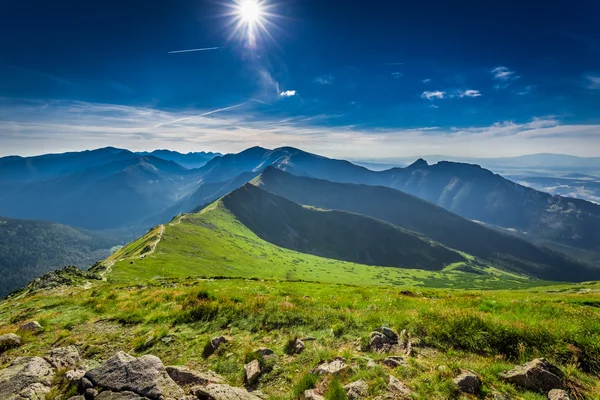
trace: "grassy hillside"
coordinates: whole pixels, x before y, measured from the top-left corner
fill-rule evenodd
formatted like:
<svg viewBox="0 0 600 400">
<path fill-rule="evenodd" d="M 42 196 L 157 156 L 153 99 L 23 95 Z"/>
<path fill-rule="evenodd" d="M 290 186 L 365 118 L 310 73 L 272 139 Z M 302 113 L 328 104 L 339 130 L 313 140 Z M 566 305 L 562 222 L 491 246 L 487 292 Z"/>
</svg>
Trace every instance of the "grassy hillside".
<svg viewBox="0 0 600 400">
<path fill-rule="evenodd" d="M 494 263 L 498 266 L 508 270 L 518 271 L 549 280 L 579 281 L 600 279 L 600 268 L 592 268 L 568 259 L 562 255 L 513 236 L 499 232 L 463 218 L 440 207 L 411 195 L 387 187 L 336 183 L 323 180 L 295 176 L 273 168 L 267 168 L 253 183 L 266 190 L 300 204 L 352 212 L 380 219 L 403 228 L 417 232 L 447 246 L 473 255 Z"/>
<path fill-rule="evenodd" d="M 309 371 L 321 362 L 342 356 L 352 368 L 338 378 L 345 384 L 363 378 L 369 385 L 368 400 L 384 394 L 388 376 L 393 375 L 409 387 L 415 400 L 472 399 L 477 397 L 458 393 L 451 379 L 463 370 L 472 370 L 480 376 L 483 384 L 482 399 L 502 394 L 516 400 L 544 400 L 546 395 L 521 389 L 501 380 L 498 374 L 535 357 L 543 356 L 559 366 L 565 374 L 565 382 L 575 399 L 600 399 L 600 308 L 600 285 L 596 283 L 565 285 L 542 289 L 490 292 L 423 289 L 403 289 L 351 286 L 327 283 L 256 281 L 244 279 L 199 280 L 195 279 L 171 279 L 146 282 L 138 287 L 130 281 L 120 283 L 92 282 L 92 286 L 59 288 L 0 303 L 0 334 L 14 332 L 22 322 L 39 320 L 46 329 L 40 334 L 27 336 L 22 346 L 0 354 L 0 368 L 22 355 L 44 355 L 48 349 L 60 346 L 75 345 L 86 359 L 104 361 L 120 350 L 136 355 L 152 354 L 160 357 L 166 365 L 187 365 L 201 371 L 211 370 L 223 375 L 231 385 L 243 386 L 243 364 L 257 357 L 253 350 L 268 346 L 278 355 L 274 361 L 259 359 L 267 371 L 261 376 L 257 387 L 274 400 L 297 399 L 304 389 L 323 384 L 323 377 L 312 378 Z M 409 332 L 415 345 L 406 367 L 390 368 L 379 362 L 387 356 L 366 349 L 369 333 L 383 325 Z M 312 337 L 300 355 L 285 354 L 286 342 L 295 337 Z M 231 341 L 208 357 L 205 350 L 209 338 L 225 334 Z M 49 400 L 63 398 L 66 385 L 58 378 Z M 366 357 L 376 361 L 376 365 L 368 367 Z"/>
<path fill-rule="evenodd" d="M 331 210 L 321 210 L 303 207 L 290 201 L 262 190 L 252 184 L 247 184 L 222 198 L 222 202 L 242 223 L 264 240 L 286 248 L 323 257 L 372 265 L 431 270 L 440 270 L 451 264 L 466 261 L 462 255 L 418 235 L 382 221 L 356 214 Z"/>
<path fill-rule="evenodd" d="M 100 269 L 109 269 L 106 275 L 109 280 L 121 282 L 139 282 L 157 278 L 214 277 L 236 277 L 299 280 L 367 285 L 401 285 L 447 287 L 497 288 L 508 287 L 525 287 L 540 284 L 540 282 L 500 270 L 467 256 L 467 261 L 452 264 L 439 272 L 420 270 L 370 266 L 320 257 L 283 248 L 263 240 L 247 227 L 220 200 L 198 213 L 180 216 L 168 224 L 156 227 L 143 237 L 122 248 L 105 261 Z"/>
<path fill-rule="evenodd" d="M 0 297 L 4 296 L 10 292 L 24 286 L 33 279 L 54 269 L 67 265 L 73 265 L 81 267 L 89 267 L 97 261 L 106 258 L 110 253 L 110 248 L 118 242 L 96 234 L 52 222 L 19 220 L 0 217 Z"/>
</svg>

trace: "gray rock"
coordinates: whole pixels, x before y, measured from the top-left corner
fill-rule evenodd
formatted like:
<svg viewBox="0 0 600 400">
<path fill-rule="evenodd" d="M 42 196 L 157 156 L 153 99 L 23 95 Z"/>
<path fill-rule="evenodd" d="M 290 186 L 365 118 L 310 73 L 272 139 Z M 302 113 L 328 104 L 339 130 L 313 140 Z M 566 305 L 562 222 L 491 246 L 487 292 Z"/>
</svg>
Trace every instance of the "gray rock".
<svg viewBox="0 0 600 400">
<path fill-rule="evenodd" d="M 319 375 L 337 374 L 349 367 L 348 366 L 345 361 L 342 357 L 338 357 L 329 363 L 324 363 L 320 365 L 316 368 L 316 373 Z"/>
<path fill-rule="evenodd" d="M 55 373 L 50 364 L 40 357 L 21 357 L 16 359 L 6 368 L 0 371 L 0 399 L 6 400 L 43 399 L 50 388 Z"/>
<path fill-rule="evenodd" d="M 411 397 L 411 392 L 409 388 L 405 384 L 401 382 L 396 378 L 394 376 L 390 375 L 388 379 L 388 391 L 392 398 L 398 398 L 402 399 Z"/>
<path fill-rule="evenodd" d="M 255 350 L 255 352 L 256 354 L 262 357 L 274 355 L 275 354 L 273 350 L 268 348 L 262 347 Z"/>
<path fill-rule="evenodd" d="M 261 371 L 259 361 L 255 359 L 248 363 L 244 365 L 245 372 L 246 376 L 246 381 L 248 385 L 253 385 L 258 379 L 261 374 Z"/>
<path fill-rule="evenodd" d="M 79 382 L 78 388 L 80 392 L 85 392 L 85 390 L 86 390 L 93 387 L 94 386 L 92 382 L 84 376 L 84 377 L 81 378 Z"/>
<path fill-rule="evenodd" d="M 84 394 L 84 398 L 87 400 L 94 400 L 98 395 L 99 391 L 94 388 L 89 388 L 85 390 Z"/>
<path fill-rule="evenodd" d="M 390 328 L 386 327 L 382 327 L 381 329 L 381 333 L 393 341 L 398 341 L 398 334 Z"/>
<path fill-rule="evenodd" d="M 17 332 L 20 333 L 28 332 L 35 333 L 43 331 L 43 328 L 39 322 L 35 321 L 31 321 L 22 325 L 18 328 Z"/>
<path fill-rule="evenodd" d="M 343 387 L 347 395 L 349 400 L 354 400 L 363 399 L 368 396 L 369 387 L 367 383 L 363 380 L 359 380 L 348 384 Z"/>
<path fill-rule="evenodd" d="M 388 356 L 390 357 L 386 357 L 383 361 L 383 364 L 387 366 L 392 368 L 403 367 L 408 367 L 408 365 L 406 361 L 403 357 L 397 356 Z"/>
<path fill-rule="evenodd" d="M 511 383 L 529 390 L 546 393 L 553 389 L 561 389 L 563 386 L 563 374 L 561 370 L 543 358 L 539 358 L 517 367 L 511 370 L 500 374 L 501 378 Z"/>
<path fill-rule="evenodd" d="M 147 355 L 137 358 L 123 352 L 119 352 L 112 357 L 99 367 L 87 372 L 85 376 L 88 379 L 96 386 L 113 391 L 130 391 L 153 400 L 161 400 L 177 398 L 184 395 L 183 391 L 170 377 L 167 373 L 160 359 L 151 355 Z"/>
<path fill-rule="evenodd" d="M 134 393 L 129 391 L 119 392 L 103 391 L 93 400 L 145 400 L 146 398 L 140 396 Z"/>
<path fill-rule="evenodd" d="M 183 366 L 166 366 L 166 370 L 168 374 L 174 382 L 181 386 L 189 386 L 198 385 L 205 386 L 211 383 L 225 383 L 225 379 L 211 371 L 205 372 L 198 372 Z"/>
<path fill-rule="evenodd" d="M 48 354 L 45 358 L 52 366 L 58 369 L 70 368 L 74 368 L 81 362 L 81 358 L 78 351 L 76 347 L 72 346 L 57 348 L 50 350 Z"/>
<path fill-rule="evenodd" d="M 7 334 L 0 335 L 0 354 L 5 351 L 19 346 L 21 342 L 21 337 L 15 334 L 11 333 Z"/>
<path fill-rule="evenodd" d="M 480 392 L 482 384 L 478 376 L 474 373 L 470 371 L 465 371 L 455 378 L 454 381 L 460 391 L 464 393 L 474 394 L 478 394 Z"/>
<path fill-rule="evenodd" d="M 79 396 L 74 396 L 69 398 L 68 400 L 85 400 L 85 397 L 82 395 L 77 395 Z"/>
<path fill-rule="evenodd" d="M 294 346 L 294 352 L 295 354 L 299 354 L 305 349 L 305 345 L 303 341 L 300 339 L 296 339 Z"/>
<path fill-rule="evenodd" d="M 241 388 L 234 387 L 224 384 L 210 384 L 205 387 L 195 387 L 191 389 L 191 392 L 200 399 L 209 400 L 261 400 L 259 397 Z"/>
<path fill-rule="evenodd" d="M 324 400 L 324 396 L 321 395 L 317 393 L 315 389 L 309 389 L 311 390 L 306 390 L 304 393 L 304 398 L 307 400 Z"/>
<path fill-rule="evenodd" d="M 554 389 L 548 392 L 548 399 L 551 400 L 571 400 L 571 398 L 567 391 L 560 389 Z"/>
</svg>

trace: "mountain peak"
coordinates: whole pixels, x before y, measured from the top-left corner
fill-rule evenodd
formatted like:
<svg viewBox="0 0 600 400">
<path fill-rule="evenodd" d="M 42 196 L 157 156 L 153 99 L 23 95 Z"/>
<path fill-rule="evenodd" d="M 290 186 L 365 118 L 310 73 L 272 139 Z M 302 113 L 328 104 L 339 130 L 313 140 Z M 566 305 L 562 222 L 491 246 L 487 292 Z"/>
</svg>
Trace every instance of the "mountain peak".
<svg viewBox="0 0 600 400">
<path fill-rule="evenodd" d="M 429 166 L 427 162 L 427 161 L 422 158 L 420 158 L 411 164 L 407 167 L 405 168 L 412 169 L 425 168 Z"/>
</svg>

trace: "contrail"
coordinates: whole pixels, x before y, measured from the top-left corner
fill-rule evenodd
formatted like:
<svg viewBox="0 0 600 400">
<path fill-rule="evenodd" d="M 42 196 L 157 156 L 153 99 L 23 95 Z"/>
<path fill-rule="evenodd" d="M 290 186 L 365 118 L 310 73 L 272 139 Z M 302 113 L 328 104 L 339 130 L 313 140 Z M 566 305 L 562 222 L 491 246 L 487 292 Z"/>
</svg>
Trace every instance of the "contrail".
<svg viewBox="0 0 600 400">
<path fill-rule="evenodd" d="M 184 50 L 172 51 L 168 52 L 168 54 L 183 53 L 188 52 L 205 51 L 216 50 L 222 48 L 220 47 L 208 47 L 210 48 L 206 48 L 190 49 Z"/>
<path fill-rule="evenodd" d="M 200 117 L 211 115 L 220 112 L 240 107 L 248 103 L 248 101 L 242 103 L 210 111 L 197 115 L 182 118 L 162 123 L 155 126 L 155 128 L 158 128 L 163 126 L 180 122 Z"/>
</svg>

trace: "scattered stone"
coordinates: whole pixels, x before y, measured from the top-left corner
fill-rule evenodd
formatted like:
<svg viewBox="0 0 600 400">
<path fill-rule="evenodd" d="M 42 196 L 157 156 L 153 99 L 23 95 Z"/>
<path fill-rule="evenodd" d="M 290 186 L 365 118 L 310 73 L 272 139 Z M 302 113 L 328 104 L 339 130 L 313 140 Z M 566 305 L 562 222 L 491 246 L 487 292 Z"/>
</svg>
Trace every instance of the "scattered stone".
<svg viewBox="0 0 600 400">
<path fill-rule="evenodd" d="M 84 391 L 90 388 L 93 388 L 94 385 L 93 384 L 89 379 L 84 376 L 84 377 L 81 378 L 79 382 L 79 391 L 82 392 L 86 392 Z"/>
<path fill-rule="evenodd" d="M 349 400 L 354 400 L 363 399 L 367 397 L 369 388 L 368 384 L 363 380 L 359 380 L 348 384 L 343 387 L 347 395 Z"/>
<path fill-rule="evenodd" d="M 222 377 L 211 371 L 205 372 L 204 373 L 195 371 L 183 366 L 166 366 L 166 371 L 172 380 L 180 386 L 185 386 L 200 385 L 205 386 L 211 383 L 225 383 L 225 381 Z"/>
<path fill-rule="evenodd" d="M 563 386 L 562 378 L 563 374 L 561 370 L 543 358 L 539 358 L 525 364 L 518 366 L 511 370 L 500 374 L 501 378 L 509 382 L 529 390 L 545 393 L 553 389 L 561 389 Z"/>
<path fill-rule="evenodd" d="M 68 400 L 85 400 L 84 396 L 82 395 L 77 395 L 79 396 L 74 396 L 69 398 Z"/>
<path fill-rule="evenodd" d="M 141 397 L 134 393 L 129 391 L 119 392 L 104 391 L 98 395 L 94 400 L 143 400 L 146 398 Z"/>
<path fill-rule="evenodd" d="M 70 384 L 71 385 L 76 387 L 79 388 L 81 387 L 81 381 L 83 378 L 86 372 L 86 370 L 82 368 L 77 368 L 67 371 L 65 374 L 65 378 Z"/>
<path fill-rule="evenodd" d="M 474 394 L 478 394 L 481 389 L 482 384 L 478 376 L 474 373 L 470 371 L 465 371 L 455 378 L 454 381 L 460 391 L 464 393 Z"/>
<path fill-rule="evenodd" d="M 255 351 L 256 354 L 262 357 L 270 356 L 275 354 L 273 350 L 265 347 L 261 347 L 256 350 Z"/>
<path fill-rule="evenodd" d="M 377 363 L 372 359 L 368 357 L 364 357 L 365 361 L 367 361 L 367 368 L 373 368 L 377 366 Z"/>
<path fill-rule="evenodd" d="M 348 366 L 344 358 L 340 357 L 336 357 L 332 362 L 328 363 L 324 363 L 318 366 L 315 372 L 319 375 L 337 374 L 349 367 Z"/>
<path fill-rule="evenodd" d="M 21 337 L 15 334 L 11 333 L 7 334 L 0 335 L 0 354 L 7 350 L 14 348 L 19 346 L 21 342 Z"/>
<path fill-rule="evenodd" d="M 244 367 L 246 375 L 246 381 L 248 385 L 253 385 L 258 379 L 261 374 L 261 371 L 259 361 L 255 359 L 248 363 L 244 365 Z"/>
<path fill-rule="evenodd" d="M 205 387 L 195 387 L 191 389 L 191 393 L 200 399 L 211 400 L 261 400 L 259 397 L 243 389 L 223 384 L 210 384 Z"/>
<path fill-rule="evenodd" d="M 43 331 L 43 328 L 39 322 L 35 321 L 31 321 L 22 325 L 18 328 L 17 332 L 20 333 L 28 332 L 35 333 Z"/>
<path fill-rule="evenodd" d="M 70 368 L 74 368 L 81 362 L 81 358 L 78 351 L 76 347 L 72 346 L 57 348 L 50 350 L 48 354 L 45 358 L 54 368 L 59 369 Z"/>
<path fill-rule="evenodd" d="M 324 400 L 324 396 L 321 395 L 316 392 L 316 390 L 312 389 L 310 390 L 306 390 L 304 393 L 304 398 L 307 400 Z"/>
<path fill-rule="evenodd" d="M 98 395 L 98 390 L 97 390 L 93 388 L 89 388 L 85 390 L 84 394 L 84 398 L 87 400 L 94 400 Z"/>
<path fill-rule="evenodd" d="M 408 367 L 408 365 L 404 358 L 399 356 L 389 356 L 383 360 L 383 364 L 387 366 L 392 368 L 403 367 Z"/>
<path fill-rule="evenodd" d="M 223 344 L 228 342 L 227 338 L 224 336 L 220 336 L 212 339 L 211 340 L 211 344 L 213 348 L 215 351 Z"/>
<path fill-rule="evenodd" d="M 571 400 L 571 398 L 567 391 L 560 389 L 552 389 L 548 394 L 548 399 L 551 400 Z"/>
<path fill-rule="evenodd" d="M 0 399 L 44 399 L 46 394 L 50 390 L 50 386 L 54 377 L 55 373 L 50 364 L 40 357 L 21 357 L 14 360 L 7 368 L 0 370 Z"/>
<path fill-rule="evenodd" d="M 305 345 L 303 341 L 301 339 L 297 338 L 295 341 L 293 350 L 294 354 L 299 354 L 305 349 Z"/>
<path fill-rule="evenodd" d="M 405 384 L 401 382 L 396 378 L 394 376 L 390 375 L 388 379 L 388 390 L 392 397 L 397 398 L 409 398 L 411 394 L 410 390 Z"/>
<path fill-rule="evenodd" d="M 113 391 L 131 391 L 141 396 L 147 397 L 153 400 L 161 400 L 164 398 L 175 398 L 184 396 L 183 390 L 169 377 L 160 359 L 157 356 L 147 355 L 137 358 L 123 352 L 119 352 L 112 357 L 99 367 L 87 372 L 85 376 L 88 379 L 95 385 Z"/>
<path fill-rule="evenodd" d="M 391 351 L 392 347 L 398 343 L 397 340 L 393 340 L 389 338 L 389 337 L 382 333 L 377 331 L 374 331 L 370 333 L 369 348 L 373 351 L 383 352 L 387 352 Z"/>
</svg>

